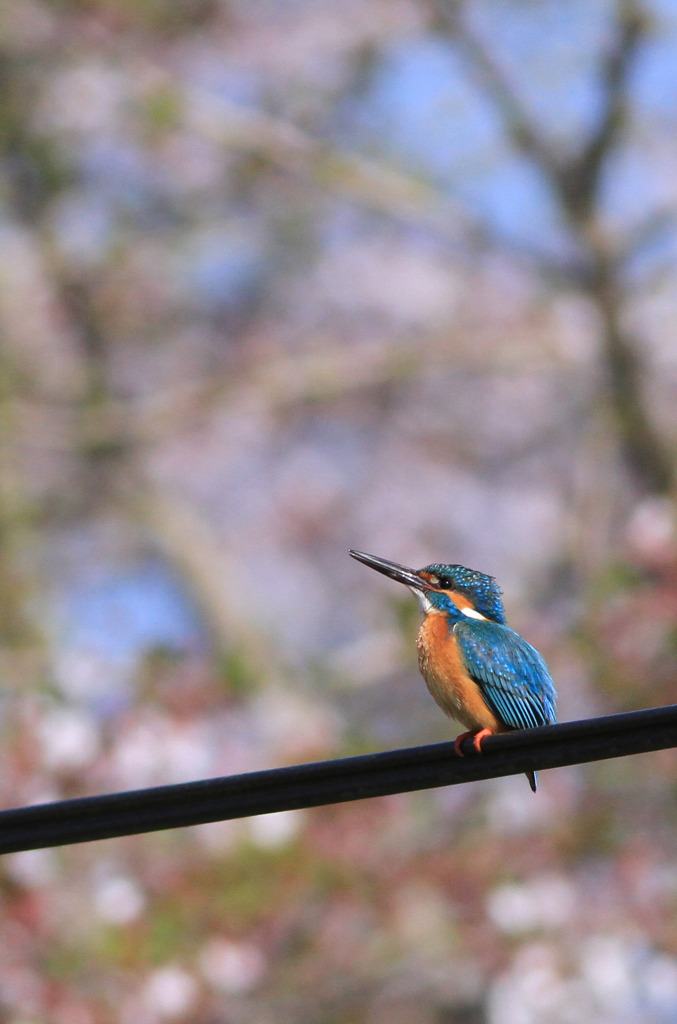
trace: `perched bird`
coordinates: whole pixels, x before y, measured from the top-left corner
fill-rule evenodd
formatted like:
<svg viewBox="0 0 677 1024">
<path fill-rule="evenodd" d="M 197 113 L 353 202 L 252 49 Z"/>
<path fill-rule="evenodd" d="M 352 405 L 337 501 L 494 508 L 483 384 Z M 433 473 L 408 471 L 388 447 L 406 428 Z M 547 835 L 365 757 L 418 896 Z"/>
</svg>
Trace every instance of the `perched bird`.
<svg viewBox="0 0 677 1024">
<path fill-rule="evenodd" d="M 461 742 L 472 735 L 475 748 L 480 753 L 482 739 L 491 734 L 555 723 L 557 693 L 544 660 L 537 650 L 506 625 L 500 590 L 493 577 L 455 564 L 430 564 L 419 570 L 413 570 L 391 561 L 351 549 L 352 556 L 366 565 L 409 587 L 418 601 L 424 617 L 417 638 L 418 664 L 431 695 L 444 712 L 470 729 L 455 740 L 455 751 L 462 756 Z M 528 772 L 527 777 L 534 793 L 536 789 L 536 773 Z"/>
</svg>

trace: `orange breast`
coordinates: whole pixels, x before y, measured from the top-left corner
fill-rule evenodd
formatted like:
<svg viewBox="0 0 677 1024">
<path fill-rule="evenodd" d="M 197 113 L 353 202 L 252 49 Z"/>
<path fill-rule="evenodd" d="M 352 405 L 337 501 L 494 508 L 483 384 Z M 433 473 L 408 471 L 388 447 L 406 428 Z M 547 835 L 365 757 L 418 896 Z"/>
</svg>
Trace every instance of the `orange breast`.
<svg viewBox="0 0 677 1024">
<path fill-rule="evenodd" d="M 471 730 L 488 728 L 496 732 L 507 731 L 505 727 L 483 700 L 479 686 L 467 674 L 453 631 L 449 631 L 447 619 L 443 613 L 432 611 L 426 617 L 420 629 L 417 640 L 419 668 L 435 701 L 448 716 L 455 719 Z"/>
</svg>

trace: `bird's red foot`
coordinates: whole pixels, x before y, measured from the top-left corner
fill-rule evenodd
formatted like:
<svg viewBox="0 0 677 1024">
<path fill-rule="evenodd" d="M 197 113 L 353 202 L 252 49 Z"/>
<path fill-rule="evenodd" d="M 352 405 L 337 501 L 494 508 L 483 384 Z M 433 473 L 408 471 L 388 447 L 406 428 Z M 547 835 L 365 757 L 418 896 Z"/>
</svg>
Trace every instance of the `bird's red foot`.
<svg viewBox="0 0 677 1024">
<path fill-rule="evenodd" d="M 473 737 L 473 745 L 477 753 L 482 753 L 481 743 L 487 736 L 495 734 L 493 730 L 488 728 L 484 728 L 477 731 L 470 731 L 460 734 L 456 739 L 454 743 L 454 751 L 459 756 L 464 756 L 461 747 L 462 743 L 468 738 Z"/>
<path fill-rule="evenodd" d="M 471 731 L 466 731 L 457 737 L 454 742 L 454 750 L 456 755 L 460 757 L 465 756 L 462 751 L 461 746 L 464 741 L 468 738 L 474 736 L 474 733 Z"/>
<path fill-rule="evenodd" d="M 487 736 L 494 735 L 494 731 L 489 728 L 483 728 L 474 735 L 473 745 L 478 754 L 482 752 L 482 742 Z"/>
</svg>

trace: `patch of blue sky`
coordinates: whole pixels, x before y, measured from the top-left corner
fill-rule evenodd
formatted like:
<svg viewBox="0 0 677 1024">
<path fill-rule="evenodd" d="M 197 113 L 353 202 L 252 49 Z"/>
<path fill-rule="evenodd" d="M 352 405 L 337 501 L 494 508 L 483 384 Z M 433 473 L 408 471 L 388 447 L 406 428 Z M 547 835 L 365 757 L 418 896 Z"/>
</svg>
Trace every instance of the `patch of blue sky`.
<svg viewBox="0 0 677 1024">
<path fill-rule="evenodd" d="M 639 145 L 628 145 L 614 153 L 603 170 L 601 201 L 602 210 L 613 228 L 621 233 L 639 227 L 659 211 L 672 208 L 672 186 L 661 161 L 653 164 Z"/>
<path fill-rule="evenodd" d="M 123 711 L 133 702 L 135 675 L 141 658 L 147 653 L 160 649 L 179 651 L 199 649 L 207 643 L 206 635 L 188 598 L 174 577 L 159 562 L 147 561 L 125 571 L 102 567 L 88 572 L 72 585 L 60 613 L 60 625 L 55 667 L 57 685 L 69 702 L 83 706 L 98 716 L 105 718 Z"/>
<path fill-rule="evenodd" d="M 219 224 L 212 224 L 197 231 L 189 240 L 177 260 L 177 277 L 200 305 L 201 309 L 219 313 L 251 298 L 260 282 L 266 266 L 266 239 L 254 220 L 246 218 L 235 218 Z"/>
<path fill-rule="evenodd" d="M 673 22 L 671 26 L 664 25 L 661 32 L 656 31 L 647 38 L 638 52 L 631 80 L 631 106 L 636 115 L 656 115 L 668 119 L 673 126 L 675 125 L 677 86 L 677 2 L 673 3 Z"/>
<path fill-rule="evenodd" d="M 549 0 L 529 5 L 498 0 L 480 0 L 467 8 L 472 31 L 481 38 L 486 49 L 508 77 L 528 115 L 544 138 L 570 149 L 574 148 L 593 131 L 601 115 L 603 94 L 598 72 L 600 56 L 610 46 L 614 6 L 612 0 Z"/>
<path fill-rule="evenodd" d="M 492 167 L 459 181 L 455 193 L 499 237 L 522 245 L 530 251 L 550 255 L 572 255 L 572 243 L 546 179 L 532 162 L 519 154 L 510 154 Z"/>
<path fill-rule="evenodd" d="M 467 81 L 462 60 L 452 46 L 442 38 L 425 35 L 394 44 L 385 54 L 366 96 L 356 112 L 356 126 L 364 144 L 390 151 L 412 167 L 436 179 L 448 179 L 462 171 L 469 161 L 475 162 L 479 154 L 489 152 L 502 144 L 503 132 L 500 117 Z"/>
<path fill-rule="evenodd" d="M 548 252 L 569 250 L 569 241 L 546 179 L 529 159 L 515 152 L 506 138 L 505 129 L 497 109 L 469 79 L 466 63 L 450 44 L 436 37 L 424 36 L 393 47 L 378 70 L 357 121 L 363 144 L 376 143 L 392 156 L 436 181 L 500 234 Z"/>
<path fill-rule="evenodd" d="M 196 611 L 180 584 L 162 564 L 155 561 L 147 561 L 125 570 L 101 569 L 93 571 L 73 586 L 66 602 L 64 617 L 63 642 L 70 647 L 80 646 L 111 659 L 138 657 L 151 650 L 161 648 L 180 650 L 194 648 L 205 643 L 205 634 Z"/>
</svg>

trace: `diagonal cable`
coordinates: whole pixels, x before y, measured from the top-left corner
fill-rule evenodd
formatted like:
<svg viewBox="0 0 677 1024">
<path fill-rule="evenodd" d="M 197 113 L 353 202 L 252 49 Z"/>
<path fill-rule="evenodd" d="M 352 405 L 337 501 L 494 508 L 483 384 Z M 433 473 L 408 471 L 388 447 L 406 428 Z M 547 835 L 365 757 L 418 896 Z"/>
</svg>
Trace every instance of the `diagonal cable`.
<svg viewBox="0 0 677 1024">
<path fill-rule="evenodd" d="M 465 757 L 456 756 L 451 742 L 299 765 L 189 783 L 68 800 L 0 811 L 0 853 L 57 846 L 289 810 L 426 789 L 645 752 L 677 746 L 677 705 L 668 706 L 487 737 L 481 755 L 474 754 L 471 741 L 464 742 Z"/>
</svg>

